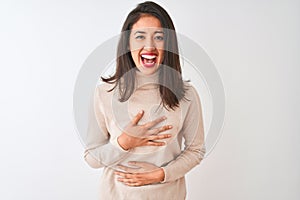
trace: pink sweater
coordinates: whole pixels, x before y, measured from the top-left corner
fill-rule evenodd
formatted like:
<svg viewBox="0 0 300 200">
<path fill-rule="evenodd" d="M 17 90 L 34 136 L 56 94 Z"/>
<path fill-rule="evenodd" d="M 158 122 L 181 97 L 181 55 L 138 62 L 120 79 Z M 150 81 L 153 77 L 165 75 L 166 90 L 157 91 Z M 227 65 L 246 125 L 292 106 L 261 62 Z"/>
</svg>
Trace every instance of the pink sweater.
<svg viewBox="0 0 300 200">
<path fill-rule="evenodd" d="M 201 106 L 199 97 L 194 87 L 186 82 L 188 89 L 185 97 L 189 100 L 180 100 L 180 106 L 174 111 L 159 107 L 161 100 L 158 88 L 158 72 L 147 76 L 136 70 L 136 89 L 128 101 L 122 103 L 118 101 L 118 90 L 106 92 L 114 86 L 106 83 L 98 85 L 95 91 L 94 104 L 94 108 L 90 114 L 88 131 L 84 141 L 86 145 L 85 159 L 90 166 L 94 168 L 104 168 L 101 180 L 100 197 L 105 200 L 147 200 L 168 199 L 177 200 L 183 200 L 186 196 L 185 174 L 198 164 L 200 163 L 204 156 L 205 152 L 203 124 Z M 128 151 L 121 148 L 117 141 L 117 137 L 122 133 L 121 129 L 126 126 L 129 122 L 140 110 L 144 110 L 144 115 L 139 124 L 148 122 L 160 116 L 165 116 L 168 118 L 156 126 L 171 124 L 173 128 L 160 134 L 171 133 L 172 137 L 164 140 L 167 145 L 158 147 L 150 146 L 137 147 Z M 160 183 L 136 187 L 127 186 L 116 180 L 116 175 L 113 173 L 118 163 L 127 166 L 128 161 L 139 161 L 151 163 L 163 169 L 165 173 L 165 177 L 164 181 Z M 184 149 L 182 149 L 182 139 L 184 139 Z"/>
</svg>

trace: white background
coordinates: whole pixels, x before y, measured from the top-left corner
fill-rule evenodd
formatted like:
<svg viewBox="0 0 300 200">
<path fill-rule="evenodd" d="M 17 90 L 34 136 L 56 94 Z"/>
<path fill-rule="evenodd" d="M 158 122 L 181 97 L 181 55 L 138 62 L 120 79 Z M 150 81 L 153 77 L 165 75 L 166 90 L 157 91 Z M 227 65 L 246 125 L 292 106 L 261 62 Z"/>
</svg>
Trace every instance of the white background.
<svg viewBox="0 0 300 200">
<path fill-rule="evenodd" d="M 256 199 L 263 200 L 300 199 L 300 125 L 299 121 L 300 107 L 299 69 L 300 59 L 300 2 L 291 0 L 281 1 L 254 0 L 238 1 L 189 1 L 158 1 L 170 13 L 178 32 L 187 35 L 202 46 L 214 62 L 222 78 L 226 94 L 226 119 L 222 135 L 213 152 L 198 166 L 187 175 L 188 185 L 188 199 L 195 200 L 251 200 Z M 1 68 L 0 79 L 1 100 L 0 105 L 1 132 L 0 149 L 0 198 L 6 200 L 68 200 L 97 199 L 101 170 L 90 169 L 83 159 L 83 148 L 75 130 L 72 112 L 72 97 L 74 85 L 78 71 L 89 54 L 104 41 L 119 33 L 123 22 L 128 13 L 140 1 L 49 1 L 7 1 L 0 2 L 0 64 Z"/>
</svg>

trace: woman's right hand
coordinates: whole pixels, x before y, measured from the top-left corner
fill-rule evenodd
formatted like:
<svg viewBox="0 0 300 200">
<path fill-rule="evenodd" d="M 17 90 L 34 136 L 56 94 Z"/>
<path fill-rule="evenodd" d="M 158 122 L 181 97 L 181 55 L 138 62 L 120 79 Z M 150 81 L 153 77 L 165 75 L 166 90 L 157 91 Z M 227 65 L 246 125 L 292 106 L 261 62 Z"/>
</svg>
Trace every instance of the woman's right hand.
<svg viewBox="0 0 300 200">
<path fill-rule="evenodd" d="M 137 125 L 139 121 L 143 116 L 144 112 L 143 111 L 139 112 L 125 128 L 121 135 L 119 136 L 117 140 L 119 144 L 124 150 L 128 150 L 139 146 L 161 146 L 165 145 L 165 142 L 159 142 L 154 140 L 159 140 L 169 138 L 171 137 L 171 134 L 163 134 L 159 135 L 157 134 L 170 129 L 173 127 L 171 125 L 167 125 L 157 128 L 151 129 L 152 127 L 166 119 L 166 117 L 161 117 L 149 122 L 142 125 Z"/>
</svg>

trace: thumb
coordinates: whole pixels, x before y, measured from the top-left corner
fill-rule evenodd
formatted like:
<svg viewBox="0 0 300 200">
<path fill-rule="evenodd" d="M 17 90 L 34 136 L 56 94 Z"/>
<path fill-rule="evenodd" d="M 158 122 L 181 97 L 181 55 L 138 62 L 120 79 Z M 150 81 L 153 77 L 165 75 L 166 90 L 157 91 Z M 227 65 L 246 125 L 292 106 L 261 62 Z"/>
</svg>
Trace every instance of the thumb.
<svg viewBox="0 0 300 200">
<path fill-rule="evenodd" d="M 133 121 L 131 121 L 133 125 L 137 125 L 137 124 L 142 117 L 143 117 L 144 111 L 142 110 L 131 120 Z"/>
<path fill-rule="evenodd" d="M 133 161 L 129 161 L 128 164 L 131 165 L 143 168 L 144 166 L 145 168 L 145 163 L 141 162 Z"/>
</svg>

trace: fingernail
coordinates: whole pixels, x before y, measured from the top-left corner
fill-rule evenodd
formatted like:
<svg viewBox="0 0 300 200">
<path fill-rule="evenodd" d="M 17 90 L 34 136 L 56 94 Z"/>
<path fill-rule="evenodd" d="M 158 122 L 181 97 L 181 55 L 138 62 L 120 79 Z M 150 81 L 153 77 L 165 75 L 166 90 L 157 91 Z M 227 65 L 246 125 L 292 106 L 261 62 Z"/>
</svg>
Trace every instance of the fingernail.
<svg viewBox="0 0 300 200">
<path fill-rule="evenodd" d="M 171 129 L 171 128 L 174 126 L 170 125 L 167 127 Z"/>
<path fill-rule="evenodd" d="M 141 114 L 143 113 L 143 110 L 142 110 L 138 113 Z"/>
<path fill-rule="evenodd" d="M 163 116 L 164 121 L 166 119 L 168 118 L 165 116 Z"/>
</svg>

